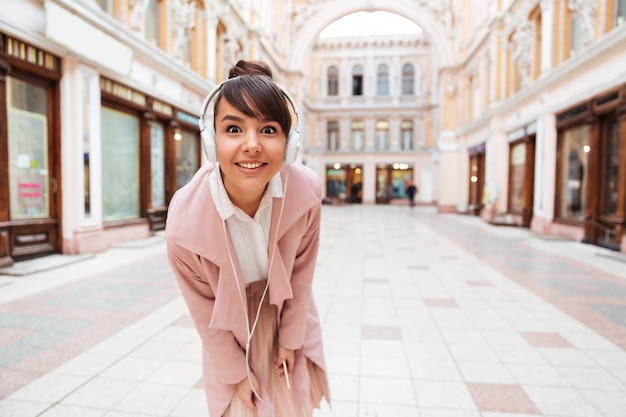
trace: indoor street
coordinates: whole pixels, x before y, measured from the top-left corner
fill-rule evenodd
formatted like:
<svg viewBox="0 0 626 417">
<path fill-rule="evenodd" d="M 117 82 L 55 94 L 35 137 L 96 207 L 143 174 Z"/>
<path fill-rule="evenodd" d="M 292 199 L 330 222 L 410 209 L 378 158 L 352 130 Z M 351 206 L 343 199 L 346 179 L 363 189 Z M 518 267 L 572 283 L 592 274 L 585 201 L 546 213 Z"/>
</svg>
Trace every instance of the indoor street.
<svg viewBox="0 0 626 417">
<path fill-rule="evenodd" d="M 591 245 L 531 233 L 528 229 L 493 226 L 476 217 L 454 214 L 437 214 L 434 207 L 411 208 L 399 205 L 324 206 L 321 241 L 314 291 L 322 323 L 327 364 L 331 383 L 332 405 L 316 412 L 315 417 L 624 417 L 626 408 L 626 264 L 622 254 Z M 149 239 L 116 245 L 107 251 L 60 266 L 26 275 L 7 275 L 29 266 L 23 261 L 0 276 L 0 417 L 138 417 L 142 416 L 195 417 L 207 415 L 201 380 L 200 344 L 166 259 L 163 232 Z"/>
</svg>

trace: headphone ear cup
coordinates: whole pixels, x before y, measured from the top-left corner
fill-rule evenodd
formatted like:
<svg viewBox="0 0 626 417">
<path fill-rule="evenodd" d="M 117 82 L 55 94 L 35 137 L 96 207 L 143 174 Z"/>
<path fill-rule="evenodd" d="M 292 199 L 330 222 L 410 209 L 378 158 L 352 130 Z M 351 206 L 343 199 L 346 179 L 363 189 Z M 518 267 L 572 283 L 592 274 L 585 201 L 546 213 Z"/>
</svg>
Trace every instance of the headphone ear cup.
<svg viewBox="0 0 626 417">
<path fill-rule="evenodd" d="M 295 131 L 290 131 L 288 135 L 287 144 L 285 151 L 284 158 L 284 163 L 291 164 L 295 162 L 299 151 L 300 143 L 300 136 L 299 132 Z"/>
<path fill-rule="evenodd" d="M 217 157 L 217 153 L 215 137 L 215 131 L 211 128 L 206 128 L 201 131 L 201 136 L 203 143 L 203 145 L 208 162 L 216 163 L 218 161 Z"/>
</svg>

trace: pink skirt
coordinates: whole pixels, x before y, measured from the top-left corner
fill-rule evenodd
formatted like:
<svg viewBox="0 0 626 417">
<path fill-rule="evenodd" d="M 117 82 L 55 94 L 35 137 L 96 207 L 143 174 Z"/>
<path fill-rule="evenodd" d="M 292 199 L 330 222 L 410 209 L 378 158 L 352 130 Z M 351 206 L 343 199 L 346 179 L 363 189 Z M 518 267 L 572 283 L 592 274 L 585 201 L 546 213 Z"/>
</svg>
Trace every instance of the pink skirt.
<svg viewBox="0 0 626 417">
<path fill-rule="evenodd" d="M 274 369 L 274 362 L 276 357 L 278 344 L 277 321 L 277 307 L 269 304 L 269 294 L 266 294 L 261 308 L 257 326 L 252 338 L 249 355 L 250 367 L 262 387 L 260 394 L 263 398 L 263 403 L 257 405 L 257 410 L 252 411 L 235 395 L 222 417 L 257 417 L 261 414 L 276 417 L 312 417 L 313 409 L 318 407 L 323 397 L 322 389 L 316 378 L 310 378 L 314 371 L 314 364 L 307 359 L 307 368 L 304 380 L 304 391 L 311 394 L 305 397 L 304 407 L 300 410 L 296 410 L 293 396 L 294 388 L 291 380 L 291 389 L 287 388 L 285 377 L 280 377 L 280 370 Z M 246 288 L 249 321 L 251 327 L 256 317 L 260 300 L 266 285 L 267 280 L 252 282 Z M 260 412 L 261 408 L 267 412 Z"/>
</svg>

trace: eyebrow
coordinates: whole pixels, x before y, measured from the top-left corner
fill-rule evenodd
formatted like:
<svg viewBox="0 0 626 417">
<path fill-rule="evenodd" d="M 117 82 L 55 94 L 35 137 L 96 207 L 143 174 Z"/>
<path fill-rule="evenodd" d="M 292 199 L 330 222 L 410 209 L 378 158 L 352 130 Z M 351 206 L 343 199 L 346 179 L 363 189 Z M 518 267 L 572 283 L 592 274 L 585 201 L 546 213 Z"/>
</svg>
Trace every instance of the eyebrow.
<svg viewBox="0 0 626 417">
<path fill-rule="evenodd" d="M 231 115 L 225 115 L 221 120 L 221 122 L 227 121 L 231 120 L 229 121 L 243 122 L 243 119 L 239 117 Z"/>
<path fill-rule="evenodd" d="M 234 115 L 225 115 L 221 120 L 220 122 L 229 121 L 233 121 L 241 123 L 243 123 L 244 119 Z M 267 117 L 269 118 L 260 119 L 259 122 L 264 123 L 277 123 L 279 122 L 275 119 L 271 118 Z"/>
</svg>

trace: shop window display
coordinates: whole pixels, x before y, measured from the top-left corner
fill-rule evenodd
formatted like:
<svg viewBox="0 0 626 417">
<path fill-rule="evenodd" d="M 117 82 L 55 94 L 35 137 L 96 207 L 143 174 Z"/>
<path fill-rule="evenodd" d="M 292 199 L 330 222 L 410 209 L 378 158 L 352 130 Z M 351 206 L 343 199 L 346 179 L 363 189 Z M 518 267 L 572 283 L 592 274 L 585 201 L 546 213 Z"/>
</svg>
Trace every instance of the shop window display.
<svg viewBox="0 0 626 417">
<path fill-rule="evenodd" d="M 558 217 L 579 219 L 583 220 L 585 208 L 585 197 L 587 186 L 588 153 L 590 149 L 588 145 L 587 130 L 587 126 L 577 126 L 577 127 L 563 131 L 560 138 L 560 159 L 558 162 L 560 169 L 560 183 L 558 189 L 560 203 L 557 208 L 557 213 Z"/>
<path fill-rule="evenodd" d="M 510 154 L 511 155 L 509 171 L 510 186 L 509 207 L 509 211 L 515 213 L 521 213 L 524 208 L 524 180 L 526 160 L 526 143 L 519 143 L 512 146 Z"/>
<path fill-rule="evenodd" d="M 48 217 L 49 213 L 49 206 L 48 181 L 49 177 L 48 160 L 48 140 L 47 93 L 45 88 L 9 76 L 8 81 L 8 107 L 7 111 L 8 121 L 10 189 L 10 215 L 12 219 L 22 219 Z"/>
<path fill-rule="evenodd" d="M 102 139 L 102 194 L 103 220 L 114 220 L 135 218 L 139 217 L 139 121 L 136 116 L 103 106 L 101 113 Z"/>
<path fill-rule="evenodd" d="M 198 162 L 197 136 L 189 131 L 183 130 L 181 133 L 180 139 L 176 141 L 176 161 L 177 183 L 178 189 L 189 182 L 198 168 Z"/>
</svg>

